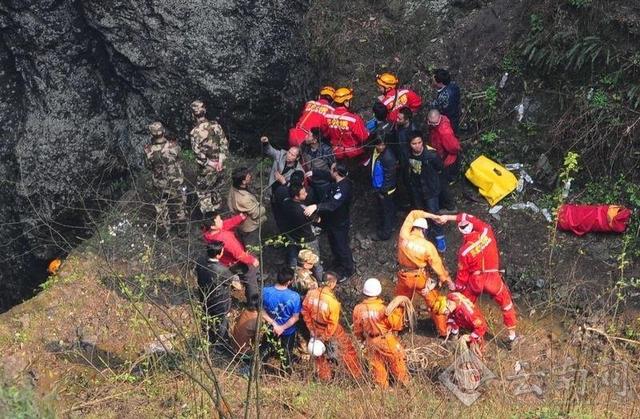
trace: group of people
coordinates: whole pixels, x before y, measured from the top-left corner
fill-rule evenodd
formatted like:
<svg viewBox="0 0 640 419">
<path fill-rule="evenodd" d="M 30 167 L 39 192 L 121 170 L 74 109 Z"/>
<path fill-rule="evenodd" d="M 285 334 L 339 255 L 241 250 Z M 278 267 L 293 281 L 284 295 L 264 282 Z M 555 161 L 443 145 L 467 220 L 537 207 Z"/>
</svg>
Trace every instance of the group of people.
<svg viewBox="0 0 640 419">
<path fill-rule="evenodd" d="M 227 206 L 233 215 L 224 219 L 220 211 L 224 169 L 229 145 L 220 124 L 207 119 L 204 103 L 196 100 L 191 106 L 195 123 L 189 137 L 199 167 L 197 189 L 200 209 L 206 221 L 202 234 L 207 250 L 195 265 L 205 313 L 205 324 L 210 342 L 217 347 L 242 351 L 255 350 L 265 357 L 276 352 L 281 358 L 283 370 L 291 372 L 296 344 L 304 341 L 300 351 L 313 356 L 319 379 L 330 380 L 336 364 L 343 364 L 351 376 L 357 379 L 364 373 L 353 340 L 340 323 L 341 305 L 333 290 L 356 273 L 350 245 L 351 208 L 354 192 L 349 170 L 366 161 L 370 168 L 371 186 L 378 202 L 379 222 L 371 239 L 385 241 L 393 238 L 398 207 L 411 209 L 399 232 L 395 297 L 388 306 L 381 298 L 382 285 L 376 277 L 366 280 L 363 288 L 364 300 L 353 309 L 352 334 L 366 346 L 366 358 L 377 385 L 388 386 L 388 369 L 400 384 L 409 380 L 402 346 L 397 336 L 405 326 L 405 316 L 414 297 L 423 297 L 438 335 L 456 337 L 460 328 L 469 332 L 461 337 L 480 355 L 487 324 L 475 302 L 480 294 L 488 293 L 501 308 L 508 333 L 507 345 L 514 343 L 516 318 L 510 293 L 501 275 L 496 239 L 490 226 L 469 214 L 457 213 L 448 185 L 458 176 L 461 146 L 457 136 L 460 112 L 460 91 L 445 70 L 438 69 L 432 77 L 437 96 L 429 104 L 425 121 L 429 131 L 421 131 L 414 120 L 424 101 L 409 87 L 401 87 L 396 75 L 385 73 L 375 77 L 380 94 L 373 106 L 374 119 L 366 122 L 349 108 L 354 93 L 351 88 L 323 86 L 316 100 L 307 101 L 296 125 L 289 130 L 289 149 L 276 149 L 267 137 L 260 137 L 263 153 L 273 160 L 266 190 L 277 229 L 286 246 L 286 266 L 279 271 L 274 285 L 260 289 L 257 280 L 260 263 L 250 246 L 261 245 L 259 232 L 267 214 L 261 200 L 251 189 L 253 174 L 249 167 L 237 167 L 232 170 Z M 154 141 L 144 149 L 157 195 L 156 206 L 159 222 L 168 228 L 172 223 L 169 209 L 173 207 L 174 219 L 186 221 L 184 181 L 179 159 L 180 149 L 176 142 L 166 139 L 163 125 L 157 121 L 149 126 Z M 452 280 L 439 255 L 446 250 L 444 224 L 455 220 L 464 239 L 459 253 L 456 279 Z M 230 331 L 231 289 L 244 289 L 246 306 Z M 332 270 L 325 272 L 318 232 L 326 233 L 333 258 Z M 259 315 L 269 329 L 261 342 L 253 342 Z M 439 292 L 444 285 L 451 291 L 445 296 Z"/>
</svg>

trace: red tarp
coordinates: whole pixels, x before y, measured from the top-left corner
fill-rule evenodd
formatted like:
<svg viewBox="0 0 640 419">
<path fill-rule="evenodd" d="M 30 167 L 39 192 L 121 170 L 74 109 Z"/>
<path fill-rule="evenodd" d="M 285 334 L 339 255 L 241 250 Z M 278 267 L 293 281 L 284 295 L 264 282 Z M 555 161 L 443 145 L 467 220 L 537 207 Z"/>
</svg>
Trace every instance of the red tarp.
<svg viewBox="0 0 640 419">
<path fill-rule="evenodd" d="M 613 205 L 581 205 L 565 204 L 560 207 L 558 213 L 558 228 L 562 230 L 571 231 L 577 235 L 583 235 L 589 232 L 611 232 L 622 233 L 627 227 L 631 215 L 631 211 L 624 207 Z"/>
</svg>

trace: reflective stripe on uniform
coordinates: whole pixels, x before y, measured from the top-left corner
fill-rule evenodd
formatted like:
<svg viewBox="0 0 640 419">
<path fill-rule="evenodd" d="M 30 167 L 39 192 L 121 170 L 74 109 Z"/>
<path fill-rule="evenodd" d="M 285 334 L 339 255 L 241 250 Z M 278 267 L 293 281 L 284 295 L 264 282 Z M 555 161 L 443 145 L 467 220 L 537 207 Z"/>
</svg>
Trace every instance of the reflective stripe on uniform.
<svg viewBox="0 0 640 419">
<path fill-rule="evenodd" d="M 406 89 L 398 91 L 395 95 L 389 97 L 382 102 L 385 106 L 387 106 L 393 101 L 405 95 L 409 92 L 407 89 Z"/>
<path fill-rule="evenodd" d="M 325 113 L 325 118 L 330 119 L 334 119 L 345 120 L 349 122 L 355 123 L 356 121 L 357 120 L 353 117 L 345 115 L 340 115 L 331 113 L 327 113 L 326 115 Z"/>
<path fill-rule="evenodd" d="M 486 228 L 485 228 L 478 239 L 474 242 L 462 252 L 462 256 L 465 256 L 470 252 L 476 247 L 482 243 L 484 243 L 484 239 L 487 238 L 488 229 Z M 486 242 L 486 246 L 487 245 L 492 242 L 490 238 L 488 238 L 488 242 Z"/>
</svg>

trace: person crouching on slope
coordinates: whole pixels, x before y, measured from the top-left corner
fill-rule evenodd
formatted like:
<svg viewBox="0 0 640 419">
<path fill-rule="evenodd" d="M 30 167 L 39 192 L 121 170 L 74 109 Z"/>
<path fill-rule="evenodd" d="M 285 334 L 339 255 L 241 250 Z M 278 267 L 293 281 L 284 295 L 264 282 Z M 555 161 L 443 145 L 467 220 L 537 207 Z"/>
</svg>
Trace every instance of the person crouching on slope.
<svg viewBox="0 0 640 419">
<path fill-rule="evenodd" d="M 468 330 L 470 333 L 459 337 L 466 342 L 475 355 L 481 357 L 484 343 L 484 335 L 488 329 L 486 321 L 482 313 L 478 307 L 461 293 L 457 292 L 452 292 L 445 297 L 440 295 L 434 305 L 434 310 L 440 314 L 447 316 L 447 324 L 448 332 L 454 339 L 458 338 L 460 329 Z"/>
</svg>

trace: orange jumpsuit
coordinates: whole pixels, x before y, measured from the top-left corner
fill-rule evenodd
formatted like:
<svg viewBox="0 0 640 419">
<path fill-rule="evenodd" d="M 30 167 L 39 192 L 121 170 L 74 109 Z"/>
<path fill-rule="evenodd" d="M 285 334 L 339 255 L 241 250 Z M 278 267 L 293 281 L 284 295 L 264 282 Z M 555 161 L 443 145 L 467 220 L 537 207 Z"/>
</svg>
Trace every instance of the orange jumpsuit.
<svg viewBox="0 0 640 419">
<path fill-rule="evenodd" d="M 358 339 L 366 341 L 367 359 L 376 383 L 383 388 L 388 388 L 388 368 L 398 383 L 406 384 L 410 381 L 407 370 L 404 351 L 398 339 L 393 332 L 402 330 L 403 324 L 403 311 L 399 306 L 387 317 L 385 313 L 386 307 L 382 299 L 375 297 L 366 298 L 362 303 L 355 306 L 353 313 L 353 332 Z"/>
<path fill-rule="evenodd" d="M 341 306 L 330 288 L 325 287 L 309 290 L 303 302 L 301 314 L 312 336 L 322 340 L 326 345 L 333 341 L 338 347 L 338 351 L 342 361 L 354 379 L 362 377 L 362 372 L 353 343 L 339 323 L 340 310 Z M 331 365 L 326 353 L 321 356 L 315 358 L 316 369 L 319 378 L 323 381 L 329 381 L 332 377 Z"/>
<path fill-rule="evenodd" d="M 494 301 L 500 306 L 503 314 L 503 322 L 508 329 L 515 328 L 517 321 L 511 294 L 499 271 L 499 253 L 495 236 L 490 225 L 471 215 L 463 213 L 457 216 L 458 223 L 464 220 L 474 225 L 471 233 L 463 235 L 463 242 L 458 253 L 458 270 L 456 278 L 456 290 L 461 292 L 474 303 L 481 293 L 485 293 L 491 296 Z"/>
<path fill-rule="evenodd" d="M 400 230 L 397 256 L 401 268 L 397 275 L 397 281 L 395 295 L 402 295 L 411 299 L 427 286 L 428 276 L 427 268 L 431 268 L 438 276 L 440 285 L 451 280 L 449 274 L 444 266 L 435 246 L 419 232 L 414 230 L 412 226 L 414 221 L 419 218 L 424 218 L 426 212 L 419 210 L 414 210 L 409 213 Z M 424 296 L 427 307 L 431 312 L 431 317 L 440 336 L 447 336 L 446 315 L 437 314 L 433 309 L 433 305 L 440 295 L 436 287 Z"/>
<path fill-rule="evenodd" d="M 458 334 L 460 327 L 470 331 L 470 343 L 476 343 L 482 346 L 484 335 L 488 329 L 486 321 L 479 308 L 465 296 L 458 292 L 448 294 L 447 298 L 457 303 L 456 310 L 449 314 L 448 321 L 448 326 L 453 334 Z"/>
</svg>

